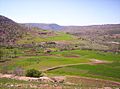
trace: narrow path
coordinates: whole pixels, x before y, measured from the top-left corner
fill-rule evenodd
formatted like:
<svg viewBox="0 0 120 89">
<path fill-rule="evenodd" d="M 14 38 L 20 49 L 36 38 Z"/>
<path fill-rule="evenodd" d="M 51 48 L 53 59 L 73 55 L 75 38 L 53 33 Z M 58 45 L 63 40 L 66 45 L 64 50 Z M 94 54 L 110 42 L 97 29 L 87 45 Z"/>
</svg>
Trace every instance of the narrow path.
<svg viewBox="0 0 120 89">
<path fill-rule="evenodd" d="M 48 71 L 61 68 L 69 66 L 79 65 L 84 64 L 91 64 L 89 63 L 78 63 L 74 64 L 68 64 L 56 66 L 49 68 L 48 68 L 42 71 L 45 72 L 43 71 Z"/>
<path fill-rule="evenodd" d="M 88 64 L 100 64 L 111 63 L 106 61 L 94 59 L 90 59 L 90 62 L 86 63 L 81 63 L 69 64 L 62 65 L 56 66 L 42 70 L 44 71 L 42 72 L 49 71 L 61 68 L 71 66 L 77 65 Z"/>
</svg>

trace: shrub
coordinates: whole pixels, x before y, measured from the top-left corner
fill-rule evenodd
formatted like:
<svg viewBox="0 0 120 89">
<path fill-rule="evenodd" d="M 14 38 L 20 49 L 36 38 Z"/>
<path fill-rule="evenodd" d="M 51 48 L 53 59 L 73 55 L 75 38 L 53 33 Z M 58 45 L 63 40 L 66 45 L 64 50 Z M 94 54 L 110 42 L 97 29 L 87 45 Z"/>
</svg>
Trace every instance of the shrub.
<svg viewBox="0 0 120 89">
<path fill-rule="evenodd" d="M 42 72 L 39 71 L 34 69 L 30 69 L 26 71 L 26 76 L 29 77 L 38 77 L 42 76 Z"/>
</svg>

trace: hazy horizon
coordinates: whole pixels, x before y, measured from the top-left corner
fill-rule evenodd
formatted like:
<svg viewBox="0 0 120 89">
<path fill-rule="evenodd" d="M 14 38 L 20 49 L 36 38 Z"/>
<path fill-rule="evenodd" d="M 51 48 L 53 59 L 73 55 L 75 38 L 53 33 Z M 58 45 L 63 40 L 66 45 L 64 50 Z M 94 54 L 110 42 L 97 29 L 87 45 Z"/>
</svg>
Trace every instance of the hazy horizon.
<svg viewBox="0 0 120 89">
<path fill-rule="evenodd" d="M 94 25 L 113 24 L 120 24 L 120 15 L 119 11 L 120 5 L 120 0 L 0 0 L 0 14 L 9 18 L 19 23 L 51 23 L 66 26 L 81 26 Z"/>
</svg>

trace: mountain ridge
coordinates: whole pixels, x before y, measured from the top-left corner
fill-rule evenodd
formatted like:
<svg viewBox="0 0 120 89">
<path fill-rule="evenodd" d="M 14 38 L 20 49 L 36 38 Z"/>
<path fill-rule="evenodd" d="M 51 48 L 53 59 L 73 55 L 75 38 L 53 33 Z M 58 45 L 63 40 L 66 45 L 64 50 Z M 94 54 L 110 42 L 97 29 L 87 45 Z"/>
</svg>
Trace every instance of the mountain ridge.
<svg viewBox="0 0 120 89">
<path fill-rule="evenodd" d="M 64 27 L 57 24 L 51 23 L 53 24 L 40 23 L 23 23 L 25 26 L 30 27 L 36 27 L 41 29 L 50 30 L 62 30 L 63 28 Z"/>
<path fill-rule="evenodd" d="M 120 24 L 108 24 L 98 25 L 94 25 L 80 26 L 71 26 L 73 25 L 69 26 L 64 26 L 56 24 L 52 24 L 40 23 L 23 23 L 25 26 L 30 27 L 36 27 L 42 29 L 50 30 L 61 31 L 66 31 L 64 32 L 68 31 L 72 30 L 71 29 L 75 31 L 81 30 L 92 29 L 103 29 L 108 28 L 106 29 L 115 28 L 120 28 Z"/>
</svg>

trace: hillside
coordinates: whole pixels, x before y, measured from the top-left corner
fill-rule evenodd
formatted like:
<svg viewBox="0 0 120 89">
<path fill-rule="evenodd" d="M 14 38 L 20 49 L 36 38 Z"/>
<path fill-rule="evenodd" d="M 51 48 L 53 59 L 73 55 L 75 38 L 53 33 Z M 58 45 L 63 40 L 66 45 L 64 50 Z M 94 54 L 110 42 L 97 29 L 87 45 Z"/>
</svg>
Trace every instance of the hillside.
<svg viewBox="0 0 120 89">
<path fill-rule="evenodd" d="M 78 32 L 82 30 L 86 30 L 84 31 L 89 30 L 101 30 L 105 31 L 114 30 L 112 29 L 118 30 L 120 28 L 120 24 L 106 24 L 102 25 L 95 25 L 81 26 L 65 26 L 63 30 L 64 30 L 68 32 L 75 32 L 73 31 Z M 120 31 L 119 32 L 120 34 Z"/>
<path fill-rule="evenodd" d="M 89 32 L 93 33 L 94 31 L 96 33 L 97 32 L 101 34 L 111 34 L 109 35 L 116 34 L 120 34 L 120 29 L 119 31 L 120 27 L 120 24 L 111 24 L 97 25 L 82 26 L 61 26 L 57 24 L 52 24 L 38 23 L 24 23 L 25 26 L 30 27 L 36 27 L 41 29 L 52 30 L 62 31 L 66 32 L 75 33 L 79 33 L 83 34 L 87 32 L 91 33 Z"/>
<path fill-rule="evenodd" d="M 0 45 L 5 45 L 3 46 L 10 45 L 14 45 L 16 40 L 21 39 L 19 38 L 23 38 L 22 37 L 26 32 L 25 28 L 18 24 L 12 20 L 4 16 L 1 16 L 0 14 Z"/>
<path fill-rule="evenodd" d="M 41 24 L 33 23 L 29 24 L 31 23 L 27 24 L 26 22 L 25 26 L 29 27 L 32 28 L 30 27 L 35 27 L 49 30 L 53 30 L 61 32 L 64 32 L 70 35 L 76 36 L 78 38 L 77 41 L 75 42 L 79 41 L 78 42 L 80 45 L 79 40 L 81 43 L 81 40 L 84 41 L 82 45 L 84 45 L 89 46 L 86 48 L 90 48 L 94 45 L 91 44 L 98 44 L 106 46 L 110 47 L 109 48 L 109 50 L 115 51 L 119 51 L 120 49 L 120 24 L 112 24 L 98 25 L 82 26 L 62 26 L 54 24 Z M 95 45 L 92 49 L 96 47 Z M 105 47 L 100 47 L 103 48 Z M 98 45 L 97 47 L 99 47 Z"/>
<path fill-rule="evenodd" d="M 30 28 L 22 24 L 22 25 L 17 23 L 10 19 L 4 16 L 0 16 L 0 45 L 3 46 L 12 45 L 10 46 L 17 45 L 30 45 L 35 43 L 36 44 L 43 42 L 52 41 L 57 41 L 72 40 L 72 36 L 64 33 L 59 32 L 49 31 L 41 29 L 34 27 L 30 27 Z M 56 28 L 53 23 L 52 25 L 51 23 L 51 27 L 54 28 Z"/>
</svg>

